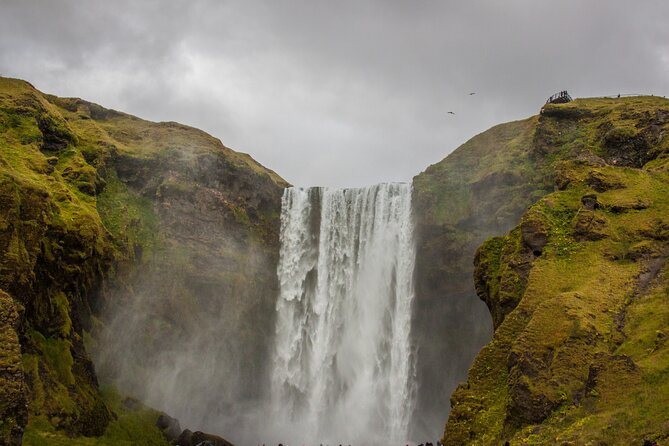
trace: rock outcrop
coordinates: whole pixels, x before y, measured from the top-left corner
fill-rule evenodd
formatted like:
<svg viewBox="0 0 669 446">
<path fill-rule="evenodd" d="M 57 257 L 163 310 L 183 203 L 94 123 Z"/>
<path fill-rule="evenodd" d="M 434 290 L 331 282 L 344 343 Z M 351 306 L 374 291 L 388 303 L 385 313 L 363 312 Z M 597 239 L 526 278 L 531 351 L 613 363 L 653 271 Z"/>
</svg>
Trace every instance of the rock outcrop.
<svg viewBox="0 0 669 446">
<path fill-rule="evenodd" d="M 21 444 L 23 428 L 27 422 L 28 415 L 25 383 L 23 370 L 21 364 L 21 350 L 17 331 L 19 318 L 15 303 L 9 295 L 0 290 L 0 421 L 0 444 L 17 445 Z"/>
<path fill-rule="evenodd" d="M 417 234 L 416 295 L 412 336 L 417 347 L 417 372 L 419 384 L 416 417 L 419 438 L 429 438 L 439 434 L 433 430 L 441 424 L 451 394 L 459 382 L 465 379 L 469 366 L 478 352 L 491 337 L 492 327 L 490 316 L 484 304 L 477 299 L 472 277 L 474 270 L 472 262 L 478 246 L 491 236 L 505 233 L 514 226 L 531 203 L 552 189 L 533 158 L 534 140 L 538 117 L 499 125 L 471 139 L 441 162 L 430 167 L 413 180 Z M 493 313 L 493 323 L 500 316 Z"/>
<path fill-rule="evenodd" d="M 157 406 L 174 407 L 185 427 L 194 419 L 205 425 L 236 424 L 232 402 L 253 402 L 264 390 L 268 341 L 273 326 L 280 199 L 285 181 L 244 154 L 234 152 L 206 133 L 175 123 L 152 123 L 78 99 L 65 99 L 43 94 L 25 82 L 0 77 L 0 444 L 87 444 L 90 435 L 100 444 L 230 444 L 224 438 L 185 429 L 173 418 L 119 394 L 114 387 L 100 387 L 98 378 Z M 416 300 L 412 333 L 419 381 L 415 427 L 422 436 L 442 422 L 449 395 L 452 407 L 445 431 L 444 444 L 557 443 L 635 443 L 644 437 L 669 439 L 668 335 L 669 175 L 669 102 L 660 98 L 584 99 L 545 107 L 540 116 L 498 126 L 474 138 L 414 179 L 414 204 L 417 228 Z"/>
<path fill-rule="evenodd" d="M 669 314 L 667 257 L 669 246 L 666 230 L 669 222 L 669 141 L 664 137 L 669 125 L 666 119 L 669 101 L 659 98 L 577 100 L 569 104 L 546 106 L 536 125 L 532 147 L 533 159 L 554 182 L 555 190 L 534 203 L 507 235 L 488 240 L 478 250 L 475 263 L 476 291 L 492 313 L 495 329 L 493 340 L 482 349 L 470 370 L 468 380 L 457 388 L 451 399 L 452 408 L 444 436 L 445 444 L 542 444 L 641 444 L 643 438 L 669 439 L 667 377 L 669 348 L 664 342 Z"/>
</svg>

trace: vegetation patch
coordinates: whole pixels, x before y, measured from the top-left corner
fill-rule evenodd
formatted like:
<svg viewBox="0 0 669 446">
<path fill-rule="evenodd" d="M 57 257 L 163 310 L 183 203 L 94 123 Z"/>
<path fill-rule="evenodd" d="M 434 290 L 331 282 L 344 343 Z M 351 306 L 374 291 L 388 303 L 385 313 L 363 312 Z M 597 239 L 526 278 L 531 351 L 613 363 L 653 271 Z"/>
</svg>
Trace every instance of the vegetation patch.
<svg viewBox="0 0 669 446">
<path fill-rule="evenodd" d="M 114 414 L 114 419 L 109 424 L 102 435 L 98 437 L 70 436 L 61 431 L 56 430 L 45 416 L 34 416 L 30 418 L 23 437 L 23 444 L 33 446 L 66 446 L 70 445 L 81 446 L 132 446 L 165 446 L 169 444 L 156 426 L 157 420 L 161 413 L 145 406 L 133 399 L 121 397 L 113 387 L 105 387 L 101 392 L 104 402 Z"/>
<path fill-rule="evenodd" d="M 656 98 L 637 98 L 633 100 L 578 100 L 568 104 L 547 106 L 536 131 L 534 156 L 538 163 L 553 167 L 557 190 L 535 203 L 522 217 L 520 228 L 484 243 L 477 257 L 477 290 L 494 314 L 505 300 L 501 289 L 517 290 L 517 305 L 497 324 L 493 341 L 481 351 L 470 371 L 468 383 L 458 388 L 452 399 L 453 406 L 444 437 L 445 444 L 489 444 L 509 441 L 513 444 L 640 444 L 644 437 L 663 442 L 669 437 L 667 402 L 669 355 L 665 333 L 669 288 L 666 261 L 669 250 L 666 228 L 669 211 L 669 179 L 666 174 L 668 148 L 665 139 L 652 137 L 653 126 L 668 127 L 667 101 Z M 516 267 L 523 246 L 534 254 L 524 287 L 516 287 L 517 276 L 502 273 Z M 510 248 L 521 233 L 520 251 Z M 497 371 L 489 376 L 481 369 Z M 481 400 L 492 401 L 490 405 L 480 405 Z"/>
</svg>

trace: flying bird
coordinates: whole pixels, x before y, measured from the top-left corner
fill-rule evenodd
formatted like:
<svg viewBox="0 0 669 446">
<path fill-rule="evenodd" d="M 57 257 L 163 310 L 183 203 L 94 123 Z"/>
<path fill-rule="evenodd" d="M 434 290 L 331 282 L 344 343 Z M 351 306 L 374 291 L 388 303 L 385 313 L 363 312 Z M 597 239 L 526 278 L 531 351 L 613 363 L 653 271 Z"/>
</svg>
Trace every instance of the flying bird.
<svg viewBox="0 0 669 446">
<path fill-rule="evenodd" d="M 475 92 L 470 92 L 469 95 L 474 95 L 477 93 Z"/>
<path fill-rule="evenodd" d="M 455 113 L 451 111 L 446 112 L 449 114 L 455 115 Z"/>
</svg>

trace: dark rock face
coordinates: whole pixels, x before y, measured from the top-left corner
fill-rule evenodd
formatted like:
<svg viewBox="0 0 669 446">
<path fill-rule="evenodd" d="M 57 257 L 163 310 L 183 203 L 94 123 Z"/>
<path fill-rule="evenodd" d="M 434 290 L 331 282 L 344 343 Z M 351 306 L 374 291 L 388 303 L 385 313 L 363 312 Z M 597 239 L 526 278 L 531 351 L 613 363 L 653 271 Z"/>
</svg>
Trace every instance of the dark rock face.
<svg viewBox="0 0 669 446">
<path fill-rule="evenodd" d="M 489 239 L 478 249 L 475 264 L 476 291 L 489 307 L 495 326 L 494 339 L 481 350 L 470 369 L 468 383 L 458 386 L 451 399 L 452 407 L 444 437 L 445 444 L 500 444 L 507 440 L 512 444 L 529 442 L 539 444 L 634 443 L 651 431 L 656 438 L 665 438 L 669 433 L 665 424 L 667 398 L 657 399 L 656 390 L 667 385 L 666 377 L 661 379 L 645 365 L 666 369 L 665 329 L 653 319 L 655 314 L 668 314 L 665 228 L 667 211 L 667 143 L 659 136 L 667 131 L 665 107 L 668 101 L 660 98 L 646 98 L 635 100 L 579 100 L 560 106 L 548 106 L 537 123 L 531 156 L 545 178 L 554 178 L 556 190 L 534 203 L 506 236 Z M 609 431 L 610 413 L 617 413 L 625 420 Z M 654 393 L 653 398 L 637 398 L 646 392 Z"/>
<path fill-rule="evenodd" d="M 182 432 L 179 421 L 165 414 L 161 414 L 156 422 L 156 425 L 161 431 L 167 440 L 171 442 L 177 440 L 180 436 Z"/>
<path fill-rule="evenodd" d="M 537 256 L 534 251 L 519 240 L 519 231 L 515 230 L 508 237 L 495 237 L 484 242 L 476 252 L 474 263 L 474 282 L 477 295 L 487 306 L 493 320 L 493 326 L 496 330 L 502 323 L 505 317 L 516 308 L 520 300 L 520 296 L 527 283 L 528 275 L 532 267 L 532 263 Z"/>
<path fill-rule="evenodd" d="M 413 200 L 417 228 L 416 293 L 412 336 L 417 346 L 417 379 L 421 386 L 418 391 L 414 425 L 415 438 L 430 438 L 442 434 L 434 429 L 441 426 L 451 393 L 465 377 L 475 355 L 490 338 L 492 331 L 490 313 L 477 297 L 473 281 L 474 267 L 473 260 L 478 247 L 488 237 L 503 233 L 515 225 L 535 194 L 543 194 L 538 185 L 530 185 L 528 178 L 536 175 L 535 169 L 529 167 L 535 118 L 498 126 L 472 139 L 444 160 L 414 178 L 414 195 Z M 512 300 L 491 319 L 494 324 L 516 305 Z M 526 260 L 519 259 L 518 270 L 524 270 Z"/>
<path fill-rule="evenodd" d="M 222 438 L 214 435 L 204 433 L 199 431 L 193 432 L 189 430 L 184 430 L 177 440 L 177 444 L 181 446 L 233 446 L 233 444 Z"/>
<path fill-rule="evenodd" d="M 531 250 L 535 256 L 540 256 L 544 247 L 548 242 L 548 233 L 549 227 L 541 216 L 533 213 L 528 213 L 521 219 L 521 236 L 523 244 Z"/>
<path fill-rule="evenodd" d="M 417 396 L 417 405 L 413 425 L 415 438 L 430 438 L 435 436 L 435 430 L 441 423 L 451 393 L 457 384 L 464 379 L 470 360 L 490 336 L 489 316 L 484 305 L 476 301 L 471 279 L 472 267 L 464 259 L 463 253 L 473 253 L 475 249 L 474 243 L 463 242 L 453 229 L 422 227 L 418 225 L 415 289 L 416 293 L 412 325 L 412 336 L 417 347 L 417 380 L 420 384 Z"/>
<path fill-rule="evenodd" d="M 101 217 L 110 225 L 123 225 L 131 236 L 127 255 L 134 260 L 134 265 L 104 284 L 99 291 L 98 309 L 106 326 L 99 334 L 101 348 L 94 354 L 101 376 L 118 384 L 122 390 L 171 413 L 185 424 L 202 426 L 208 430 L 236 435 L 240 427 L 231 408 L 236 404 L 253 403 L 263 396 L 267 380 L 267 361 L 272 340 L 278 286 L 276 272 L 279 250 L 279 219 L 282 193 L 286 183 L 271 176 L 269 172 L 224 147 L 220 142 L 197 130 L 171 123 L 147 125 L 147 132 L 167 132 L 170 137 L 170 147 L 145 154 L 129 152 L 112 155 L 106 163 L 107 187 L 101 196 L 102 203 L 113 202 L 120 193 L 136 205 L 136 218 L 129 219 L 112 207 L 100 206 Z M 152 140 L 140 140 L 136 144 L 150 144 Z"/>
<path fill-rule="evenodd" d="M 0 421 L 0 444 L 15 446 L 20 446 L 24 427 L 27 422 L 28 414 L 24 375 L 21 365 L 21 352 L 17 331 L 19 318 L 15 303 L 9 295 L 0 290 Z"/>
</svg>

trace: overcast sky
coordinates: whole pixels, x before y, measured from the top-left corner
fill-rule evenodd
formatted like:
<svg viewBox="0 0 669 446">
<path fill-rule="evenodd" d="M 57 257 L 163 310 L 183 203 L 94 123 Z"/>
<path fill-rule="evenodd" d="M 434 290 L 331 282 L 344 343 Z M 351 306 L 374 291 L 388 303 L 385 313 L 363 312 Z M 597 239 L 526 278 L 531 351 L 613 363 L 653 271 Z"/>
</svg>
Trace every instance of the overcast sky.
<svg viewBox="0 0 669 446">
<path fill-rule="evenodd" d="M 0 75 L 26 79 L 44 92 L 82 98 L 154 121 L 177 121 L 204 129 L 234 149 L 248 153 L 295 185 L 360 186 L 383 181 L 407 181 L 469 138 L 495 124 L 536 114 L 548 95 L 565 88 L 578 97 L 633 93 L 669 95 L 669 2 L 665 0 L 611 0 L 365 1 L 265 0 L 112 1 L 0 0 Z"/>
</svg>

